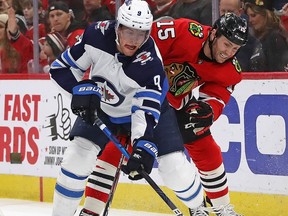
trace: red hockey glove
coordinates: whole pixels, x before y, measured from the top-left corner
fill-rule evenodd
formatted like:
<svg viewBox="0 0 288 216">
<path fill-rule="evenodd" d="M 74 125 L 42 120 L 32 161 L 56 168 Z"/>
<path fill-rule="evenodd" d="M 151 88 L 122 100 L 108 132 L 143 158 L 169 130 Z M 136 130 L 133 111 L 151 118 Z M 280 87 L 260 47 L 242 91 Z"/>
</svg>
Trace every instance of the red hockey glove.
<svg viewBox="0 0 288 216">
<path fill-rule="evenodd" d="M 213 123 L 213 111 L 211 107 L 208 103 L 201 101 L 191 101 L 186 105 L 184 109 L 186 114 L 187 114 L 187 122 L 185 125 L 185 129 L 188 129 L 192 127 L 194 128 L 193 131 L 196 135 L 200 135 L 206 132 L 210 127 Z"/>
</svg>

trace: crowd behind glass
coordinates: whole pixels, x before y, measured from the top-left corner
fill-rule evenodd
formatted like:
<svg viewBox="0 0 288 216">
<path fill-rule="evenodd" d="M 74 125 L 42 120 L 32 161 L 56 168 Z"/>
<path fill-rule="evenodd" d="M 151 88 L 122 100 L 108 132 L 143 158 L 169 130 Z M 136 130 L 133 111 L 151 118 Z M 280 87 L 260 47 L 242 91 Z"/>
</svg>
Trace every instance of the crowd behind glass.
<svg viewBox="0 0 288 216">
<path fill-rule="evenodd" d="M 19 73 L 48 73 L 50 65 L 64 50 L 76 43 L 86 27 L 92 22 L 106 20 L 115 19 L 115 9 L 121 4 L 121 0 L 81 0 L 77 1 L 69 0 L 56 1 L 44 0 L 0 0 L 0 74 Z M 147 0 L 150 6 L 154 16 L 154 20 L 163 19 L 170 19 L 187 18 L 192 19 L 204 25 L 213 25 L 213 15 L 220 16 L 227 12 L 232 12 L 239 16 L 243 16 L 248 20 L 250 33 L 247 45 L 238 52 L 237 56 L 243 71 L 250 72 L 288 72 L 288 4 L 287 0 L 271 0 L 267 1 L 263 0 L 218 0 L 214 2 L 213 0 Z"/>
</svg>

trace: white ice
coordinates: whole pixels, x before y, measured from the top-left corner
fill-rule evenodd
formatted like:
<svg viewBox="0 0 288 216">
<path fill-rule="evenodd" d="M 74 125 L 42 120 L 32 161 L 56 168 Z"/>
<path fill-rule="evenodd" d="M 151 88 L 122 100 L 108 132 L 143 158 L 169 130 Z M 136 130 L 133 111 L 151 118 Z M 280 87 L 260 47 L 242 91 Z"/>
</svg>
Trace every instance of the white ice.
<svg viewBox="0 0 288 216">
<path fill-rule="evenodd" d="M 38 202 L 23 200 L 11 199 L 2 199 L 1 197 L 0 202 L 0 216 L 51 216 L 52 214 L 52 204 L 50 203 Z M 115 209 L 110 209 L 108 215 L 111 216 L 171 216 L 171 214 L 163 214 L 146 212 L 136 211 L 121 210 Z M 75 216 L 79 216 L 79 210 L 81 209 L 80 206 Z"/>
</svg>

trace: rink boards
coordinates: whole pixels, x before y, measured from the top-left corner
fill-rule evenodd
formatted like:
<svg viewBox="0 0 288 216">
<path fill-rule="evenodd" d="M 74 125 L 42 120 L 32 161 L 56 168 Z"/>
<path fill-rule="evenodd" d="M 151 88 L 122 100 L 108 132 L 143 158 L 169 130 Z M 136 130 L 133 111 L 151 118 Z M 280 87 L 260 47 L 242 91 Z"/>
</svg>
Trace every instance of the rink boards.
<svg viewBox="0 0 288 216">
<path fill-rule="evenodd" d="M 245 79 L 237 86 L 223 114 L 213 126 L 212 130 L 215 137 L 222 149 L 225 165 L 228 175 L 232 201 L 238 211 L 246 215 L 288 215 L 288 150 L 287 146 L 288 110 L 288 77 L 279 76 L 272 80 L 267 75 L 257 80 Z M 0 197 L 7 197 L 37 200 L 51 202 L 53 189 L 61 160 L 68 143 L 67 138 L 75 117 L 70 111 L 69 97 L 57 89 L 48 79 L 22 80 L 4 80 L 0 78 L 0 179 Z M 144 180 L 137 183 L 130 182 L 125 176 L 121 176 L 120 183 L 113 204 L 114 208 L 134 209 L 170 213 L 169 209 Z M 163 187 L 165 191 L 180 207 L 183 212 L 187 211 L 170 191 Z M 151 175 L 159 185 L 163 185 L 157 173 L 157 163 Z"/>
</svg>

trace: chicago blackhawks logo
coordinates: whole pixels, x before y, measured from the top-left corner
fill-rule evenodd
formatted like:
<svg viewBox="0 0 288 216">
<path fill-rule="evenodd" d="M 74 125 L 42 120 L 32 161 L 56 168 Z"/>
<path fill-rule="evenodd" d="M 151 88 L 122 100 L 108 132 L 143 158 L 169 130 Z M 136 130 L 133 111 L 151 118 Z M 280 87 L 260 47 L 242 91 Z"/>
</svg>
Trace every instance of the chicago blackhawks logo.
<svg viewBox="0 0 288 216">
<path fill-rule="evenodd" d="M 192 35 L 196 37 L 202 38 L 204 37 L 203 30 L 202 26 L 196 23 L 192 22 L 191 22 L 189 26 L 189 30 Z"/>
<path fill-rule="evenodd" d="M 184 64 L 174 63 L 164 66 L 166 74 L 168 78 L 170 88 L 169 90 L 174 96 L 178 96 L 185 93 L 189 92 L 193 89 L 198 86 L 198 80 L 200 79 L 196 72 L 196 71 L 191 65 L 186 62 L 182 63 Z"/>
</svg>

